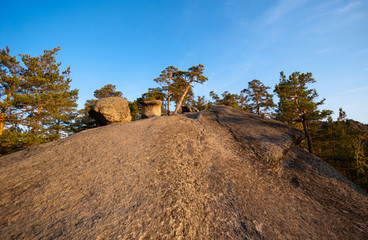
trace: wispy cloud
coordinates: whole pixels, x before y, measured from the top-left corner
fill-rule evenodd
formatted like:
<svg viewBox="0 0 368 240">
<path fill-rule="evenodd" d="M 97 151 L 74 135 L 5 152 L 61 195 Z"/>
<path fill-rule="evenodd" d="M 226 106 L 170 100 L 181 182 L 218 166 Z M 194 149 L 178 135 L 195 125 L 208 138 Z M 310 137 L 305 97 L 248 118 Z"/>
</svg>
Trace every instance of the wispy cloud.
<svg viewBox="0 0 368 240">
<path fill-rule="evenodd" d="M 267 17 L 265 18 L 264 23 L 265 25 L 270 24 L 275 22 L 279 20 L 285 16 L 290 12 L 303 5 L 305 1 L 305 0 L 298 1 L 292 0 L 280 0 L 277 5 L 270 9 L 266 14 Z"/>
<path fill-rule="evenodd" d="M 319 50 L 315 53 L 319 55 L 325 54 L 331 51 L 333 49 L 331 48 L 326 48 L 324 49 Z"/>
<path fill-rule="evenodd" d="M 347 26 L 361 20 L 365 18 L 367 14 L 365 12 L 365 6 L 362 2 L 358 1 L 354 1 L 356 2 L 351 2 L 339 7 L 336 8 L 330 13 L 336 17 L 340 18 L 342 20 L 343 18 L 343 22 L 340 22 L 340 24 L 336 24 L 337 27 Z"/>
<path fill-rule="evenodd" d="M 363 86 L 363 87 L 348 89 L 344 91 L 339 92 L 337 95 L 343 95 L 350 94 L 363 91 L 367 91 L 368 90 L 368 86 Z"/>
<path fill-rule="evenodd" d="M 361 5 L 361 3 L 359 2 L 351 2 L 349 3 L 344 6 L 337 9 L 336 12 L 342 14 L 347 13 L 355 9 Z"/>
<path fill-rule="evenodd" d="M 208 81 L 205 86 L 203 85 L 197 85 L 195 90 L 199 92 L 199 95 L 208 95 L 209 90 L 213 90 L 218 94 L 220 94 L 227 90 L 231 92 L 233 87 L 240 85 L 241 87 L 237 87 L 237 91 L 241 91 L 242 87 L 246 87 L 245 84 L 242 84 L 243 81 L 249 81 L 248 73 L 253 68 L 253 64 L 247 61 L 235 65 L 224 68 L 220 70 L 216 70 L 214 73 L 210 73 L 209 77 L 211 81 Z"/>
</svg>

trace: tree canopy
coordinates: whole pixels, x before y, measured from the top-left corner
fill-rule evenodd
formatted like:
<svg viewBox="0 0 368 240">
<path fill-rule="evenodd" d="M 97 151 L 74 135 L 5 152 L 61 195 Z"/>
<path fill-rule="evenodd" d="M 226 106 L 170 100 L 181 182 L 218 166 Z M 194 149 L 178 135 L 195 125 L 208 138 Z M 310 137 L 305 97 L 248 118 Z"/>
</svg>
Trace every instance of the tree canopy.
<svg viewBox="0 0 368 240">
<path fill-rule="evenodd" d="M 33 57 L 27 54 L 19 54 L 21 62 L 16 59 L 16 56 L 11 56 L 9 48 L 7 47 L 0 52 L 0 75 L 1 79 L 0 86 L 0 131 L 2 146 L 2 153 L 30 146 L 34 144 L 45 142 L 67 135 L 71 133 L 69 126 L 76 116 L 76 112 L 78 93 L 78 89 L 70 89 L 70 66 L 65 71 L 60 70 L 61 63 L 56 62 L 56 56 L 61 47 L 50 50 L 44 50 L 43 54 L 37 57 Z"/>
<path fill-rule="evenodd" d="M 32 109 L 29 113 L 27 121 L 29 126 L 35 134 L 37 131 L 50 131 L 54 134 L 58 135 L 61 130 L 66 130 L 65 126 L 62 124 L 69 121 L 73 118 L 77 107 L 78 91 L 77 89 L 71 90 L 70 87 L 71 80 L 69 76 L 70 74 L 70 67 L 60 73 L 60 69 L 61 63 L 56 62 L 55 56 L 60 49 L 60 47 L 50 50 L 45 50 L 43 55 L 36 57 L 32 57 L 26 54 L 22 55 L 22 60 L 26 68 L 24 76 L 27 80 L 28 88 L 29 93 L 32 97 L 31 105 Z"/>
<path fill-rule="evenodd" d="M 214 104 L 217 105 L 222 105 L 229 106 L 235 109 L 242 110 L 247 110 L 248 108 L 248 97 L 243 95 L 242 93 L 240 94 L 235 94 L 228 92 L 230 91 L 226 91 L 220 95 L 223 97 L 221 98 L 213 91 L 212 90 L 209 94 L 214 101 Z"/>
<path fill-rule="evenodd" d="M 273 101 L 273 95 L 267 92 L 267 90 L 271 88 L 267 86 L 266 86 L 259 80 L 255 79 L 249 82 L 248 83 L 248 87 L 247 89 L 243 89 L 241 92 L 247 95 L 250 102 L 249 106 L 250 110 L 259 115 L 270 115 L 270 111 L 275 107 L 275 105 Z"/>
<path fill-rule="evenodd" d="M 196 66 L 193 66 L 186 71 L 178 71 L 174 73 L 174 77 L 176 82 L 180 82 L 184 88 L 182 93 L 181 93 L 179 98 L 176 104 L 176 107 L 174 113 L 175 114 L 179 111 L 180 107 L 181 107 L 185 97 L 190 89 L 193 82 L 202 84 L 209 79 L 203 75 L 204 67 L 202 64 L 200 64 Z"/>
<path fill-rule="evenodd" d="M 173 87 L 172 82 L 173 84 L 174 73 L 178 71 L 178 70 L 176 67 L 172 66 L 168 66 L 167 68 L 163 70 L 158 78 L 154 79 L 155 82 L 159 84 L 162 88 L 162 91 L 165 93 L 166 107 L 168 115 L 170 115 L 170 107 L 171 99 L 173 92 Z"/>
<path fill-rule="evenodd" d="M 318 106 L 324 104 L 325 98 L 317 102 L 318 92 L 314 89 L 308 89 L 307 85 L 316 82 L 311 73 L 307 73 L 293 72 L 287 79 L 283 72 L 280 72 L 280 79 L 279 84 L 276 85 L 274 92 L 278 95 L 279 99 L 278 107 L 276 110 L 276 119 L 286 122 L 291 125 L 295 125 L 295 123 L 301 122 L 307 138 L 309 151 L 313 154 L 312 141 L 308 129 L 309 122 L 323 119 L 332 114 L 332 110 L 319 110 Z"/>
<path fill-rule="evenodd" d="M 4 130 L 5 124 L 10 124 L 10 120 L 14 123 L 21 118 L 21 115 L 31 110 L 30 104 L 32 101 L 29 92 L 30 87 L 26 80 L 24 76 L 25 69 L 21 65 L 19 61 L 17 61 L 16 56 L 10 56 L 10 50 L 7 46 L 6 48 L 1 50 L 0 55 L 0 111 L 0 135 L 2 135 Z"/>
<path fill-rule="evenodd" d="M 95 90 L 94 93 L 94 97 L 98 99 L 100 99 L 108 97 L 122 97 L 122 95 L 123 95 L 121 91 L 117 91 L 116 88 L 116 86 L 111 84 L 107 84 L 100 89 Z"/>
</svg>

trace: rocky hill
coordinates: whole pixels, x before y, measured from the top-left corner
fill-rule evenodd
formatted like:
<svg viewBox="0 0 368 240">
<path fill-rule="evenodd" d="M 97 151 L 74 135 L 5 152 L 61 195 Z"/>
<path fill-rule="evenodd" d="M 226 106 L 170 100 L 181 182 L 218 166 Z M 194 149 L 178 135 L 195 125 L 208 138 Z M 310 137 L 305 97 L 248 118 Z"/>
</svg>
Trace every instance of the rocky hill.
<svg viewBox="0 0 368 240">
<path fill-rule="evenodd" d="M 0 158 L 0 239 L 226 239 L 368 239 L 368 195 L 361 190 L 323 161 L 296 146 L 303 137 L 303 133 L 279 122 L 266 119 L 226 107 L 218 106 L 204 112 L 152 118 L 128 123 L 116 124 L 85 131 L 70 137 Z"/>
</svg>

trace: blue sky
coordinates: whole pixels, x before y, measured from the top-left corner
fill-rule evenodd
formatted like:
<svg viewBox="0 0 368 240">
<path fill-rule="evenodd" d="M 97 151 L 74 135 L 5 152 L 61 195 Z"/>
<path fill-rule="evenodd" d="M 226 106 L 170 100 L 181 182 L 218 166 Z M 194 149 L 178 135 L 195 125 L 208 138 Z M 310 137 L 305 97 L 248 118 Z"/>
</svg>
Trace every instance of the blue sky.
<svg viewBox="0 0 368 240">
<path fill-rule="evenodd" d="M 273 1 L 211 0 L 188 0 L 104 1 L 83 0 L 79 1 L 56 0 L 40 1 L 0 1 L 2 8 L 0 19 L 0 49 L 8 45 L 12 54 L 25 53 L 35 56 L 42 54 L 44 49 L 61 48 L 57 60 L 63 63 L 62 68 L 71 67 L 72 87 L 80 89 L 78 104 L 82 107 L 86 99 L 91 99 L 94 91 L 109 83 L 115 84 L 128 100 L 134 100 L 149 88 L 159 86 L 153 81 L 165 67 L 172 65 L 184 70 L 200 63 L 205 66 L 205 74 L 210 80 L 203 85 L 195 85 L 195 94 L 209 97 L 208 93 L 212 90 L 219 94 L 227 90 L 233 93 L 238 93 L 247 86 L 249 81 L 257 78 L 273 89 L 279 80 L 279 73 L 283 70 L 287 76 L 295 71 L 312 72 L 318 83 L 309 86 L 316 88 L 322 98 L 327 98 L 323 108 L 330 109 L 337 113 L 340 106 L 346 111 L 349 118 L 368 123 L 368 25 L 368 0 L 278 0 Z"/>
</svg>

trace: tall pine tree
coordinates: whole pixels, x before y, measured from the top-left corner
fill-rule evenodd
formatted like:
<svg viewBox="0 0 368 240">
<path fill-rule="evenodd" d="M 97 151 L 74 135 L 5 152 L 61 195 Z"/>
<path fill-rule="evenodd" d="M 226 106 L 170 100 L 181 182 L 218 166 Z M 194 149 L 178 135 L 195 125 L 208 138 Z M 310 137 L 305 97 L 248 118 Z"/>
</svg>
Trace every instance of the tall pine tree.
<svg viewBox="0 0 368 240">
<path fill-rule="evenodd" d="M 9 127 L 14 127 L 22 117 L 23 115 L 32 110 L 31 101 L 31 96 L 29 93 L 29 84 L 27 84 L 27 79 L 25 79 L 24 74 L 25 69 L 16 58 L 16 56 L 10 56 L 10 50 L 7 46 L 5 49 L 1 50 L 0 55 L 0 135 L 4 134 L 3 133 L 4 127 L 8 126 Z"/>
<path fill-rule="evenodd" d="M 168 107 L 166 107 L 168 115 L 170 115 L 170 108 L 171 98 L 173 90 L 172 91 L 172 86 L 174 75 L 174 73 L 178 71 L 178 69 L 172 66 L 169 66 L 161 72 L 160 76 L 153 81 L 157 82 L 162 88 L 162 89 L 165 93 L 166 105 Z"/>
<path fill-rule="evenodd" d="M 60 137 L 60 134 L 67 135 L 69 132 L 68 126 L 75 116 L 76 112 L 78 93 L 77 89 L 70 89 L 71 78 L 70 77 L 70 67 L 61 72 L 60 69 L 61 63 L 56 62 L 56 58 L 55 57 L 60 50 L 60 47 L 50 50 L 44 50 L 44 54 L 37 57 L 33 57 L 27 54 L 20 55 L 26 68 L 24 75 L 27 81 L 29 92 L 32 96 L 32 110 L 26 119 L 27 125 L 33 133 L 47 137 L 51 135 L 55 138 Z"/>
<path fill-rule="evenodd" d="M 197 66 L 193 66 L 186 71 L 178 71 L 174 73 L 174 78 L 175 78 L 177 82 L 182 82 L 183 84 L 183 91 L 178 99 L 176 103 L 176 107 L 174 113 L 175 114 L 178 112 L 183 103 L 184 99 L 191 87 L 193 82 L 204 84 L 203 83 L 209 79 L 203 75 L 204 67 L 201 63 Z"/>
<path fill-rule="evenodd" d="M 308 89 L 307 85 L 316 82 L 311 73 L 307 73 L 293 72 L 287 79 L 283 72 L 280 73 L 280 82 L 275 87 L 274 92 L 278 95 L 279 99 L 278 107 L 276 110 L 276 118 L 289 124 L 294 125 L 298 122 L 302 123 L 302 126 L 307 138 L 309 152 L 313 153 L 312 140 L 308 128 L 310 122 L 323 119 L 332 114 L 332 110 L 319 110 L 318 106 L 324 104 L 325 98 L 320 101 L 316 101 L 318 94 L 315 89 Z"/>
<path fill-rule="evenodd" d="M 76 114 L 78 91 L 77 89 L 71 90 L 70 87 L 71 80 L 69 76 L 70 72 L 70 67 L 61 72 L 60 68 L 61 64 L 56 62 L 55 56 L 60 49 L 60 47 L 50 50 L 45 50 L 43 54 L 37 57 L 33 57 L 26 54 L 19 54 L 21 58 L 22 62 L 18 61 L 15 56 L 11 56 L 9 48 L 7 47 L 0 52 L 0 75 L 1 79 L 0 86 L 0 133 L 1 149 L 0 154 L 8 153 L 28 147 L 40 143 L 49 141 L 71 133 L 71 126 Z"/>
</svg>

